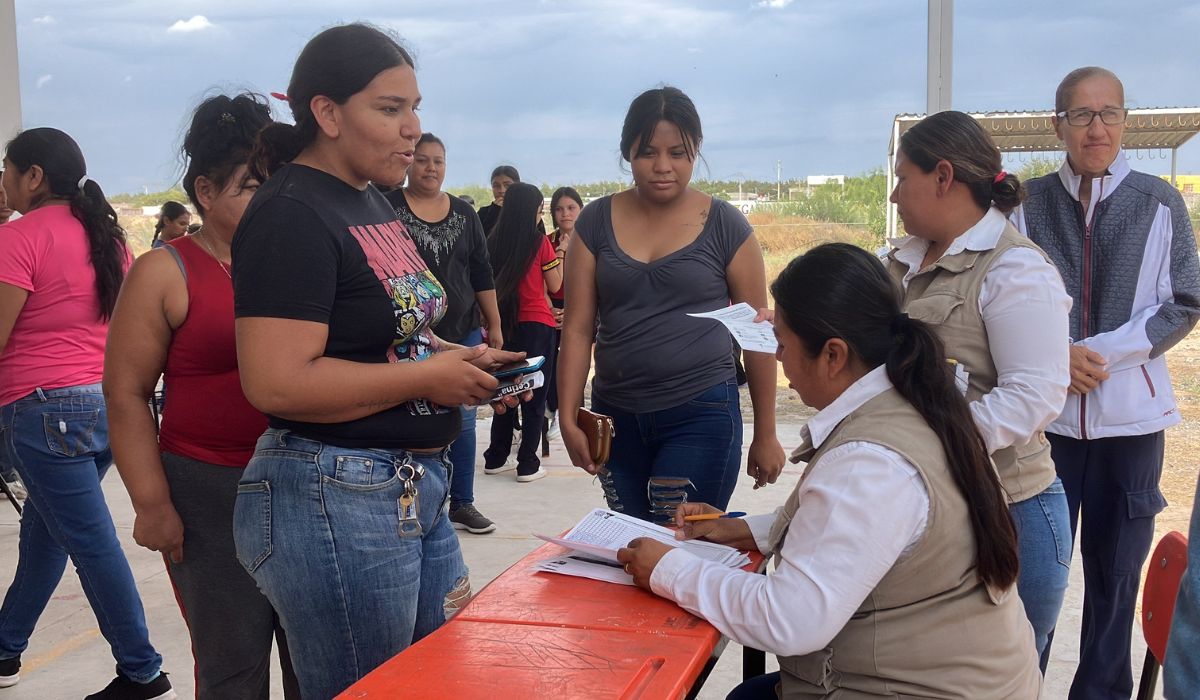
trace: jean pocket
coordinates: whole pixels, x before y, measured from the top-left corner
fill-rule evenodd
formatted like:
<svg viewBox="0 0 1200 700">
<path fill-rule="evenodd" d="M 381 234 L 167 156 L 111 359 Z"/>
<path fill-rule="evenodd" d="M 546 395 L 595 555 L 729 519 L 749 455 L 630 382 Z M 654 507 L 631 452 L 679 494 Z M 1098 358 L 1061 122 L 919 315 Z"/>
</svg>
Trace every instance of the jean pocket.
<svg viewBox="0 0 1200 700">
<path fill-rule="evenodd" d="M 1119 524 L 1113 567 L 1114 574 L 1127 575 L 1139 572 L 1149 552 L 1153 539 L 1154 517 L 1166 507 L 1167 502 L 1158 488 L 1126 493 L 1126 521 Z"/>
<path fill-rule="evenodd" d="M 725 409 L 729 407 L 731 403 L 737 395 L 736 388 L 731 390 L 729 383 L 722 382 L 707 389 L 702 393 L 689 401 L 687 405 L 706 408 L 718 408 Z"/>
<path fill-rule="evenodd" d="M 235 548 L 237 559 L 248 572 L 252 573 L 268 558 L 272 551 L 271 522 L 272 518 L 270 482 L 265 481 L 240 484 L 238 486 L 234 512 L 234 522 Z"/>
<path fill-rule="evenodd" d="M 43 423 L 47 446 L 52 453 L 67 457 L 75 457 L 92 451 L 93 438 L 100 416 L 99 409 L 71 412 L 48 412 L 43 414 Z"/>
<path fill-rule="evenodd" d="M 1069 569 L 1072 553 L 1072 542 L 1070 538 L 1069 507 L 1060 483 L 1057 490 L 1053 484 L 1036 497 L 1046 521 L 1048 531 L 1052 539 L 1058 564 Z"/>
</svg>

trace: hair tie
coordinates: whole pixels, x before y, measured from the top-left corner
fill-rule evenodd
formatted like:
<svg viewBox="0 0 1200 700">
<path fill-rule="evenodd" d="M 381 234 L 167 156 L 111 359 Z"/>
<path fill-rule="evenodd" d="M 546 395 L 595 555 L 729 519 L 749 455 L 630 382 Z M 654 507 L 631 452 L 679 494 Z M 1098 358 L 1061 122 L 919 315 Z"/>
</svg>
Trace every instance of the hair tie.
<svg viewBox="0 0 1200 700">
<path fill-rule="evenodd" d="M 901 312 L 894 317 L 890 325 L 890 331 L 893 336 L 893 340 L 896 345 L 901 345 L 904 343 L 906 332 L 910 326 L 910 318 L 907 313 Z"/>
<path fill-rule="evenodd" d="M 994 185 L 999 184 L 1007 177 L 1006 171 L 1002 170 L 994 177 L 993 183 Z"/>
<path fill-rule="evenodd" d="M 83 190 L 85 185 L 89 178 L 85 173 L 79 180 L 77 184 L 77 188 L 81 191 Z"/>
</svg>

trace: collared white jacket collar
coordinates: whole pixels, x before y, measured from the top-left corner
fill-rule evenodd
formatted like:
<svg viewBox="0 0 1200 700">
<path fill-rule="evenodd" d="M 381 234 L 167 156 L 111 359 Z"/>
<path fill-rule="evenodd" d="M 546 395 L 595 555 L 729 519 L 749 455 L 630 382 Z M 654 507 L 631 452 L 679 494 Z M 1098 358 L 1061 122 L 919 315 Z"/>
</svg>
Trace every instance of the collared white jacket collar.
<svg viewBox="0 0 1200 700">
<path fill-rule="evenodd" d="M 1100 178 L 1093 178 L 1093 192 L 1099 192 L 1100 196 L 1099 201 L 1103 201 L 1120 185 L 1123 180 L 1131 171 L 1124 152 L 1122 148 L 1118 153 L 1115 159 L 1108 169 L 1107 175 Z M 1061 182 L 1073 199 L 1079 202 L 1079 193 L 1081 176 L 1076 174 L 1071 167 L 1068 159 L 1064 158 L 1064 161 L 1058 172 Z M 1097 180 L 1107 180 L 1098 183 Z"/>
<path fill-rule="evenodd" d="M 841 421 L 875 397 L 892 388 L 892 384 L 887 375 L 885 365 L 880 365 L 856 381 L 831 403 L 812 417 L 801 429 L 804 447 L 819 448 Z"/>
<path fill-rule="evenodd" d="M 955 239 L 947 249 L 942 257 L 954 255 L 966 250 L 981 252 L 995 248 L 1008 223 L 1008 217 L 992 206 L 978 222 Z M 888 240 L 893 247 L 893 258 L 907 266 L 909 271 L 905 276 L 906 280 L 919 271 L 929 245 L 929 241 L 910 235 Z"/>
</svg>

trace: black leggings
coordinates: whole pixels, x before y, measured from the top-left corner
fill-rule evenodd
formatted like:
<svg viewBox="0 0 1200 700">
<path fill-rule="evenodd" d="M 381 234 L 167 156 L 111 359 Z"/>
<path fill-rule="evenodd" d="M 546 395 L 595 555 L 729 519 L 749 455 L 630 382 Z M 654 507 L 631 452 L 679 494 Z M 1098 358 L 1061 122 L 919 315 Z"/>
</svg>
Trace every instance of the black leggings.
<svg viewBox="0 0 1200 700">
<path fill-rule="evenodd" d="M 517 457 L 518 474 L 529 474 L 537 471 L 540 466 L 539 449 L 549 387 L 544 383 L 542 387 L 534 391 L 531 401 L 521 403 L 521 425 L 522 435 Z M 538 322 L 522 322 L 517 325 L 516 337 L 506 342 L 504 350 L 525 351 L 528 357 L 545 356 L 545 361 L 542 370 L 548 380 L 552 373 L 557 351 L 555 327 Z M 506 461 L 511 451 L 516 411 L 510 410 L 493 417 L 490 434 L 490 445 L 484 453 L 485 469 L 498 467 Z"/>
</svg>

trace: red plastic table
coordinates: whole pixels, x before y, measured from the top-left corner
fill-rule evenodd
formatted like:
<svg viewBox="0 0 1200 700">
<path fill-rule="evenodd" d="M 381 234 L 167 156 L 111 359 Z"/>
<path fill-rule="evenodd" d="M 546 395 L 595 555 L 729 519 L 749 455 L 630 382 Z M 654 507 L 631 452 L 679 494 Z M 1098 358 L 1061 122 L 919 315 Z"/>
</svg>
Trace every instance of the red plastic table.
<svg viewBox="0 0 1200 700">
<path fill-rule="evenodd" d="M 727 642 L 713 626 L 671 602 L 637 588 L 534 570 L 538 561 L 567 553 L 562 547 L 547 543 L 524 557 L 480 591 L 468 605 L 440 629 L 380 666 L 338 696 L 340 700 L 408 697 L 453 700 L 523 698 L 646 700 L 685 698 L 705 677 Z M 763 558 L 754 552 L 748 570 L 758 570 Z"/>
</svg>

